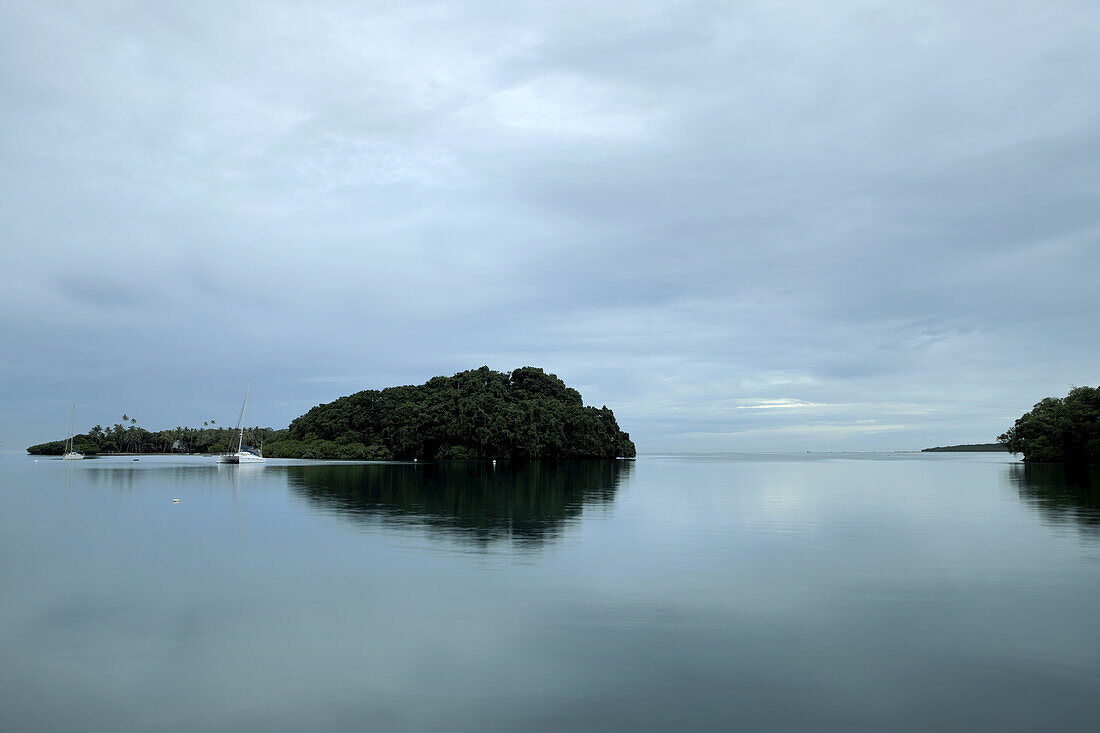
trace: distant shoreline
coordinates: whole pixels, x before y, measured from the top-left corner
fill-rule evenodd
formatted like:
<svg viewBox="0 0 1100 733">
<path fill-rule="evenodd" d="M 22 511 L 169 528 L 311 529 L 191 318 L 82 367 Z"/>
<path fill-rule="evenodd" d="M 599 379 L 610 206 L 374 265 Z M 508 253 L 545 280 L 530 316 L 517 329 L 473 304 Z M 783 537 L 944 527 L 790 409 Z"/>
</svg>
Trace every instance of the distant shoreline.
<svg viewBox="0 0 1100 733">
<path fill-rule="evenodd" d="M 922 449 L 921 452 L 1008 452 L 1007 447 L 1000 443 L 988 443 L 984 444 L 969 444 L 945 446 Z"/>
<path fill-rule="evenodd" d="M 97 452 L 95 453 L 84 453 L 85 459 L 116 457 L 166 456 L 183 457 L 211 457 L 221 455 L 218 453 L 187 453 L 173 452 L 169 453 L 161 452 Z M 60 457 L 61 454 L 35 454 L 25 453 L 25 455 L 33 455 L 49 457 Z"/>
</svg>

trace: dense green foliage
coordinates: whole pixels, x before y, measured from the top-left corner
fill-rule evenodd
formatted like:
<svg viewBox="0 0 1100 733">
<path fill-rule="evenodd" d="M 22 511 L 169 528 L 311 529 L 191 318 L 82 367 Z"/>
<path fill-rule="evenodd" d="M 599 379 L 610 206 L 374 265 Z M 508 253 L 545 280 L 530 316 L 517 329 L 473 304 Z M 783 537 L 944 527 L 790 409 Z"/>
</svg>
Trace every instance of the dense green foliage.
<svg viewBox="0 0 1100 733">
<path fill-rule="evenodd" d="M 437 377 L 420 386 L 405 386 L 359 392 L 316 407 L 290 423 L 287 440 L 275 442 L 265 448 L 265 455 L 276 457 L 438 459 L 453 458 L 593 458 L 633 457 L 636 450 L 628 435 L 620 430 L 611 409 L 584 406 L 580 394 L 540 368 L 524 367 L 507 374 L 483 367 L 446 377 Z"/>
<path fill-rule="evenodd" d="M 235 446 L 236 433 L 233 429 L 215 427 L 189 428 L 180 427 L 152 432 L 136 425 L 136 420 L 128 418 L 124 421 L 132 424 L 117 423 L 107 430 L 97 424 L 90 432 L 74 436 L 74 448 L 86 455 L 113 453 L 221 453 L 227 450 L 232 438 Z M 245 430 L 245 442 L 256 445 L 284 438 L 287 431 L 256 427 Z M 32 446 L 26 450 L 35 455 L 62 455 L 65 441 L 53 441 Z"/>
<path fill-rule="evenodd" d="M 388 460 L 393 458 L 392 453 L 383 446 L 375 445 L 367 446 L 343 437 L 337 440 L 318 439 L 312 438 L 300 440 L 286 438 L 264 447 L 264 454 L 268 457 L 311 459 L 366 460 Z"/>
<path fill-rule="evenodd" d="M 922 452 L 1004 452 L 1008 450 L 1006 446 L 1001 443 L 987 443 L 985 444 L 967 444 L 935 447 L 922 449 Z"/>
<path fill-rule="evenodd" d="M 1065 398 L 1045 398 L 1018 419 L 999 439 L 1012 453 L 1022 453 L 1026 462 L 1100 463 L 1100 388 L 1074 387 Z"/>
</svg>

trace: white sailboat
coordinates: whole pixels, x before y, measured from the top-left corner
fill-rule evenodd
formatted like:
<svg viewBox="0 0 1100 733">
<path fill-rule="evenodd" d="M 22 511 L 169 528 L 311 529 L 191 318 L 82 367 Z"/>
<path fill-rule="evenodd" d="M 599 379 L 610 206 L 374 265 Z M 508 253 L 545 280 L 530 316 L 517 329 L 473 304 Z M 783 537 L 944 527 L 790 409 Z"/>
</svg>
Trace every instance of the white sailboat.
<svg viewBox="0 0 1100 733">
<path fill-rule="evenodd" d="M 80 460 L 84 458 L 84 455 L 74 449 L 75 413 L 75 403 L 74 401 L 71 415 L 69 431 L 68 432 L 62 457 L 63 460 Z"/>
<path fill-rule="evenodd" d="M 244 419 L 250 387 L 250 383 L 246 388 L 246 393 L 235 429 L 238 433 L 238 444 L 236 452 L 232 452 L 232 441 L 230 439 L 229 452 L 218 456 L 217 462 L 227 464 L 265 464 L 265 459 L 262 455 L 262 451 L 251 447 L 243 447 Z"/>
</svg>

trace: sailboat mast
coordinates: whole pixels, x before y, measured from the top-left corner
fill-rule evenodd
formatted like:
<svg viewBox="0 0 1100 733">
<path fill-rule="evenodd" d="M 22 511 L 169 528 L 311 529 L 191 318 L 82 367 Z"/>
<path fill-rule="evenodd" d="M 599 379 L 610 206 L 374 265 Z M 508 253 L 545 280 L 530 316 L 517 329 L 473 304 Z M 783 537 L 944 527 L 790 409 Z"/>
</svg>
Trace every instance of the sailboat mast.
<svg viewBox="0 0 1100 733">
<path fill-rule="evenodd" d="M 238 445 L 238 454 L 241 451 L 243 443 L 244 422 L 244 418 L 246 410 L 248 397 L 250 389 L 250 383 L 248 383 L 246 387 L 246 393 L 243 405 L 242 406 L 240 421 L 240 431 Z"/>
<path fill-rule="evenodd" d="M 73 434 L 75 426 L 75 401 L 73 404 L 70 421 L 70 425 L 66 442 L 65 451 L 66 454 L 72 452 L 73 441 Z"/>
</svg>

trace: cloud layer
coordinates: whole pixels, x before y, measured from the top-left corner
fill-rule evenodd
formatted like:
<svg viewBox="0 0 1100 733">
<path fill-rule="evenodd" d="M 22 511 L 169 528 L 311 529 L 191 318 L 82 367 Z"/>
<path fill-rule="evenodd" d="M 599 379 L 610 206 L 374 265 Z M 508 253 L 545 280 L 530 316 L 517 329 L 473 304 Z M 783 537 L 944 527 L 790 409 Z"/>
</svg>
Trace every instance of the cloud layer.
<svg viewBox="0 0 1100 733">
<path fill-rule="evenodd" d="M 471 367 L 541 365 L 580 389 L 589 402 L 610 405 L 642 450 L 888 449 L 991 439 L 1038 398 L 1096 381 L 1100 207 L 1099 11 L 1089 2 L 1045 3 L 685 3 L 593 4 L 377 3 L 4 4 L 0 11 L 0 268 L 0 384 L 0 438 L 6 451 L 63 433 L 72 400 L 86 425 L 117 421 L 125 410 L 152 428 L 232 418 L 246 381 L 253 381 L 254 421 L 279 427 L 314 404 L 358 389 L 413 382 Z"/>
</svg>

